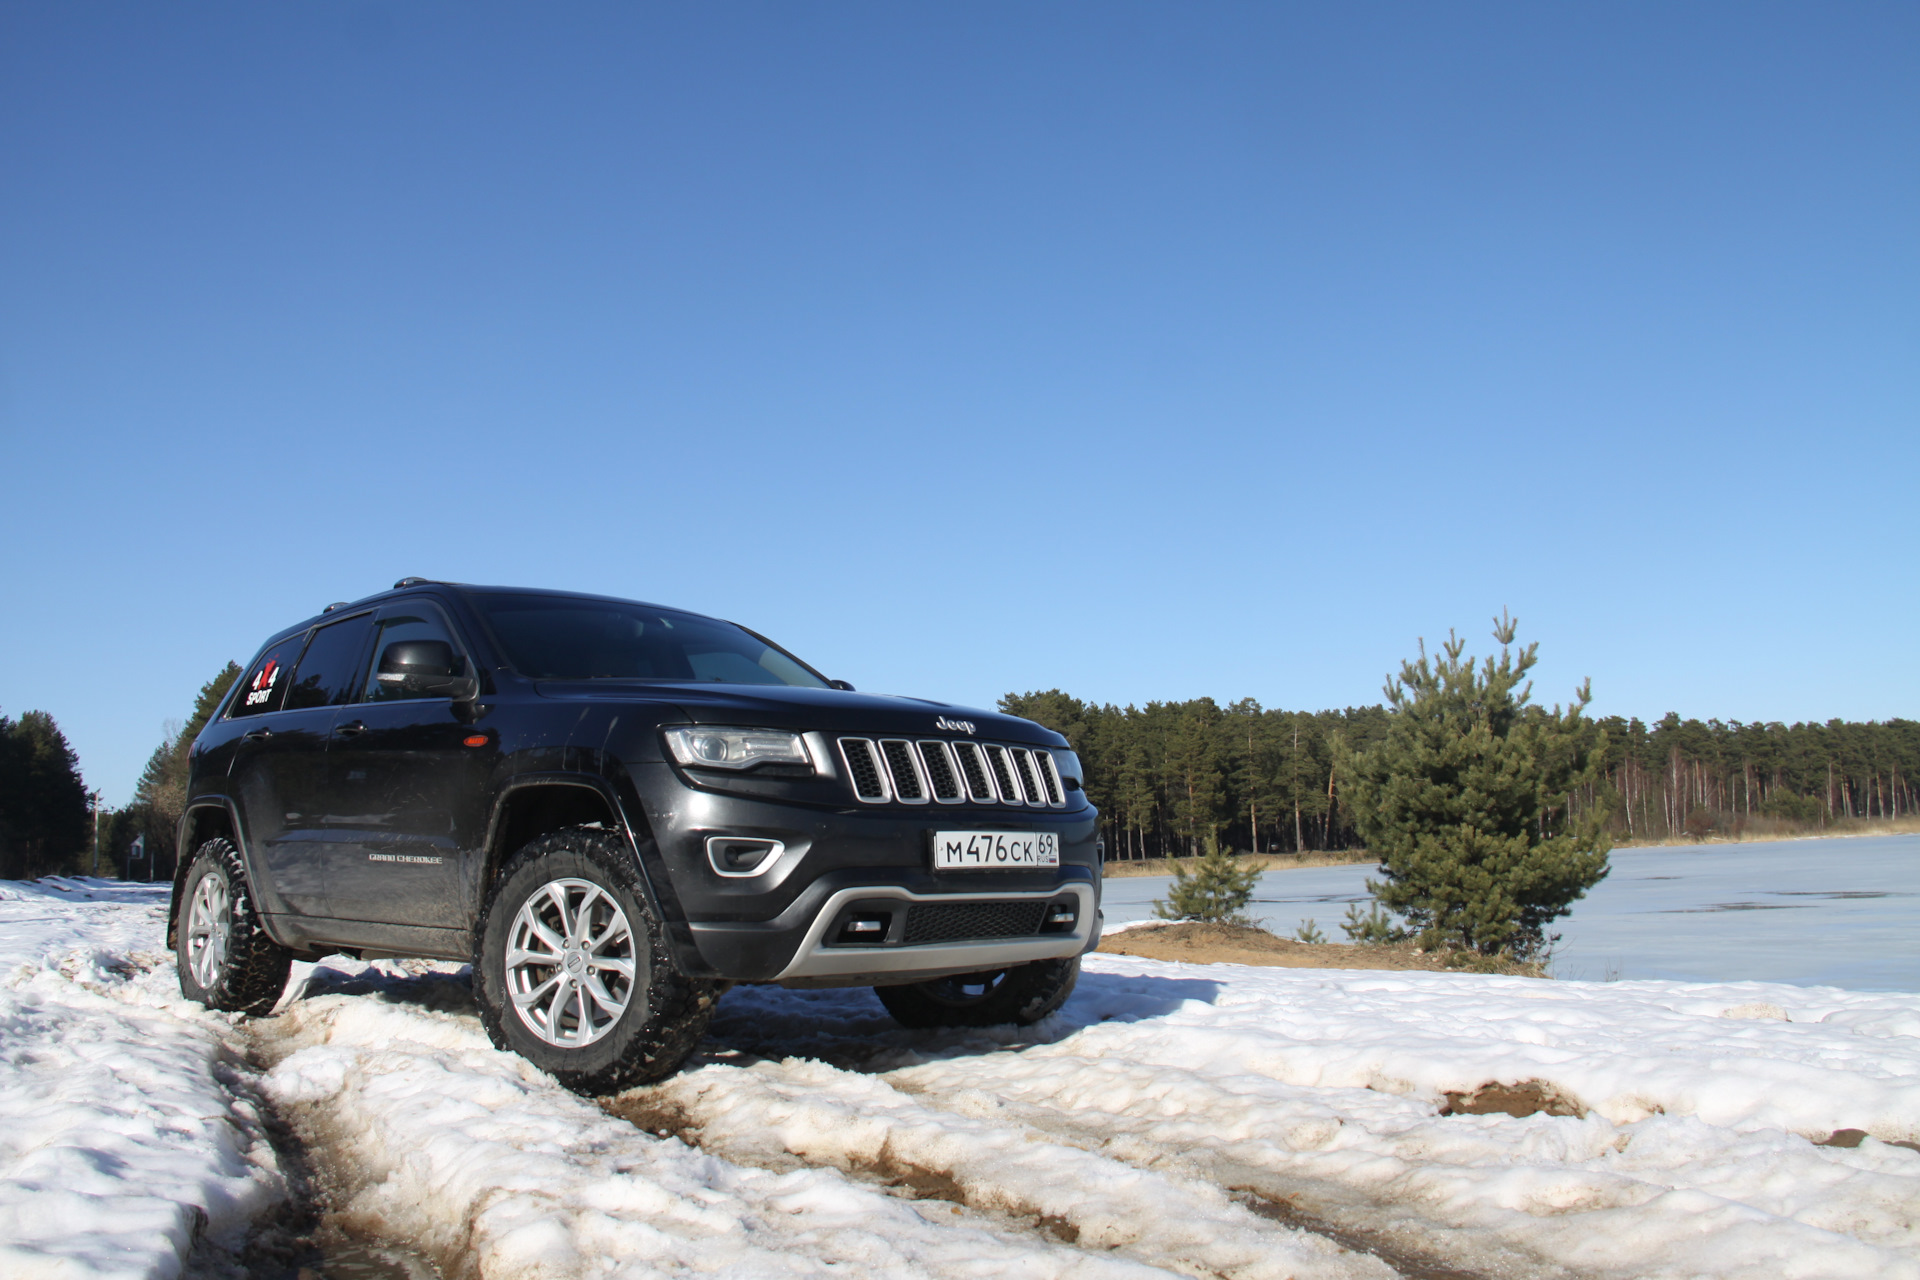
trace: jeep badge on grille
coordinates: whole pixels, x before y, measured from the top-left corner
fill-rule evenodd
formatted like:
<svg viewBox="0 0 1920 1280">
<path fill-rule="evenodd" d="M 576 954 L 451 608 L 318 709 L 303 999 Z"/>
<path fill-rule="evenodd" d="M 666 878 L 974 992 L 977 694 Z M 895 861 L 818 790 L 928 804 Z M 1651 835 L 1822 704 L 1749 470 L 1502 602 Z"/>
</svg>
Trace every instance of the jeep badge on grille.
<svg viewBox="0 0 1920 1280">
<path fill-rule="evenodd" d="M 976 732 L 976 727 L 972 722 L 950 720 L 944 717 L 936 719 L 936 729 L 948 731 L 962 731 L 970 735 Z"/>
</svg>

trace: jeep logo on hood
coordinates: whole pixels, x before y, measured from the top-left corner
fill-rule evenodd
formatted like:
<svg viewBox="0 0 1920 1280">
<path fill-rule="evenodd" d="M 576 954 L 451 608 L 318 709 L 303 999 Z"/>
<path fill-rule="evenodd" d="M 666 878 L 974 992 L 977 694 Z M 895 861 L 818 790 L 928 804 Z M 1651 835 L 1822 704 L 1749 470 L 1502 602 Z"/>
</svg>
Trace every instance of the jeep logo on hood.
<svg viewBox="0 0 1920 1280">
<path fill-rule="evenodd" d="M 972 722 L 951 720 L 945 717 L 941 717 L 936 720 L 936 728 L 947 731 L 960 731 L 971 735 L 975 733 L 976 727 Z"/>
</svg>

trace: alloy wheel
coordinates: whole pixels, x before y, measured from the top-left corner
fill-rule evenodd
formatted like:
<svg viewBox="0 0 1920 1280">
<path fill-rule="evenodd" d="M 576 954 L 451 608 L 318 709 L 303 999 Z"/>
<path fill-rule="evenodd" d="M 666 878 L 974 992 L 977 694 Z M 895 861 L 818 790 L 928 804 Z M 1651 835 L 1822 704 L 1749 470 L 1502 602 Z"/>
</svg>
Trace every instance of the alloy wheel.
<svg viewBox="0 0 1920 1280">
<path fill-rule="evenodd" d="M 197 886 L 189 909 L 186 941 L 189 967 L 195 981 L 205 990 L 211 990 L 217 983 L 228 954 L 231 931 L 231 896 L 224 879 L 218 875 L 209 874 L 202 877 Z"/>
<path fill-rule="evenodd" d="M 508 936 L 504 964 L 507 990 L 517 1016 L 528 1029 L 545 1042 L 563 1048 L 579 1048 L 599 1040 L 616 1025 L 634 996 L 637 962 L 635 939 L 625 911 L 602 887 L 584 879 L 566 878 L 548 882 L 530 895 L 517 912 Z"/>
</svg>

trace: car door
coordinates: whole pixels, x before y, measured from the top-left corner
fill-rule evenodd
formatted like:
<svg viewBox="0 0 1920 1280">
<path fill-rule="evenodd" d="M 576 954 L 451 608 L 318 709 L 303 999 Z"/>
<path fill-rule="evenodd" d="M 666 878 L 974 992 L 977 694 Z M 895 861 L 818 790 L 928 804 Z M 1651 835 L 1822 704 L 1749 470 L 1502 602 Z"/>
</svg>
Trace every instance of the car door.
<svg viewBox="0 0 1920 1280">
<path fill-rule="evenodd" d="M 328 883 L 327 757 L 335 713 L 352 694 L 371 629 L 373 615 L 369 612 L 326 624 L 274 648 L 258 662 L 232 712 L 248 722 L 235 747 L 229 788 L 240 809 L 250 850 L 265 881 L 263 903 L 270 910 L 320 918 L 333 914 Z"/>
<path fill-rule="evenodd" d="M 441 689 L 442 679 L 465 679 L 476 672 L 468 650 L 438 607 L 419 599 L 383 608 L 375 623 L 374 659 L 352 703 L 335 724 L 329 770 L 329 822 L 339 841 L 331 850 L 334 909 L 344 919 L 398 925 L 461 929 L 470 923 L 471 905 L 463 899 L 465 860 L 478 855 L 484 840 L 485 790 L 494 755 L 492 735 L 471 723 Z"/>
</svg>

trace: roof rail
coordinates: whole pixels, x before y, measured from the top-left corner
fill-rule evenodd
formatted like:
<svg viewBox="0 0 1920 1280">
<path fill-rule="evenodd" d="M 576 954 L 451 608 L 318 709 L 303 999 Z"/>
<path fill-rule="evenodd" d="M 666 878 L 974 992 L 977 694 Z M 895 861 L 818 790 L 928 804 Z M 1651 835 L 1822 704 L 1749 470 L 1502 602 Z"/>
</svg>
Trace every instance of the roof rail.
<svg viewBox="0 0 1920 1280">
<path fill-rule="evenodd" d="M 322 611 L 323 614 L 330 613 L 337 609 L 344 607 L 351 602 L 345 601 L 339 601 L 327 605 Z"/>
<path fill-rule="evenodd" d="M 393 589 L 398 589 L 427 584 L 434 581 L 423 577 L 409 576 L 401 579 L 394 583 Z"/>
</svg>

